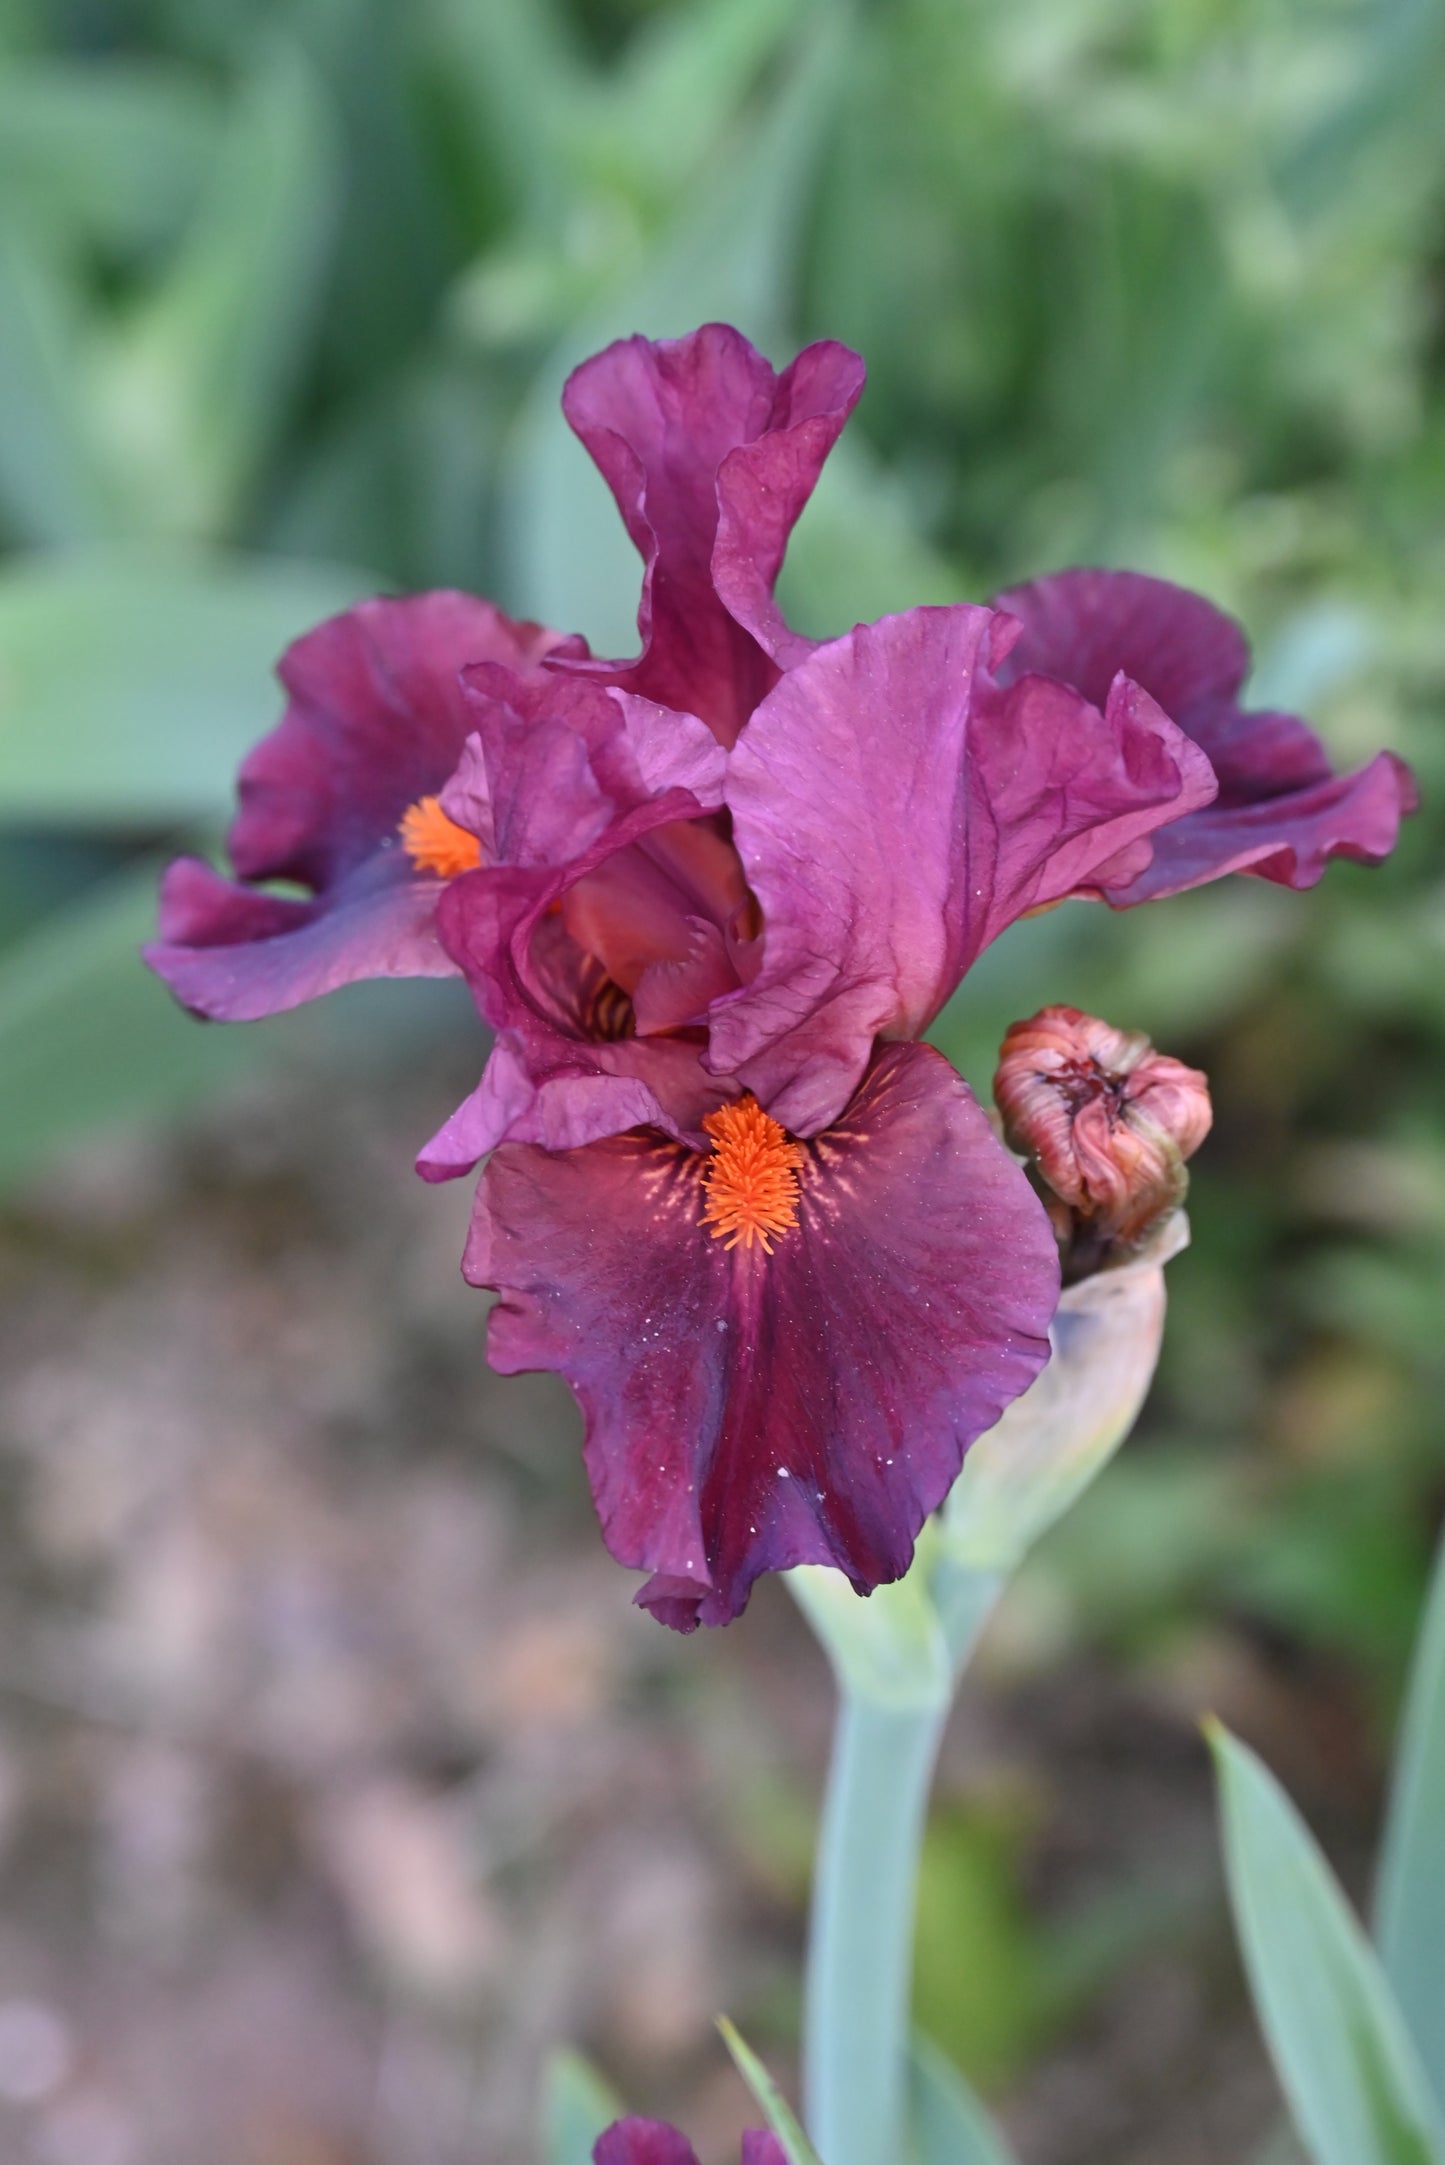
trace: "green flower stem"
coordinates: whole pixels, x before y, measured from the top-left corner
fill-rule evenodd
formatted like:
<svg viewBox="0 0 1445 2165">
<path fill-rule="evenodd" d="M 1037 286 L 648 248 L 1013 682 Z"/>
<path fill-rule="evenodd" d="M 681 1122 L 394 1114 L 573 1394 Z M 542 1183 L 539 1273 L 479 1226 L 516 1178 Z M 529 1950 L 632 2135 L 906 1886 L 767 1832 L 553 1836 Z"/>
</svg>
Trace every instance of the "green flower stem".
<svg viewBox="0 0 1445 2165">
<path fill-rule="evenodd" d="M 918 1862 L 934 1766 L 956 1683 L 999 1590 L 1000 1577 L 941 1560 L 933 1591 L 952 1661 L 950 1677 L 915 1698 L 875 1695 L 844 1681 L 819 1843 L 807 1961 L 804 2050 L 805 2119 L 824 2165 L 900 2165 L 904 2151 L 904 2101 L 910 2018 L 912 1950 Z"/>
</svg>

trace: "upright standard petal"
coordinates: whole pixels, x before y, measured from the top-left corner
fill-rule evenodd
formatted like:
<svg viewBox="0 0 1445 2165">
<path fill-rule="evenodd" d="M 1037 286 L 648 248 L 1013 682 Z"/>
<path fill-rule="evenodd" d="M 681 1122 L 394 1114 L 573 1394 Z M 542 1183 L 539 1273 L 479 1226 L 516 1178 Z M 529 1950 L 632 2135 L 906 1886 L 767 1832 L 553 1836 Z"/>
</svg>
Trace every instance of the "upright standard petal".
<svg viewBox="0 0 1445 2165">
<path fill-rule="evenodd" d="M 550 1368 L 565 1375 L 584 1408 L 588 1472 L 607 1544 L 620 1562 L 653 1574 L 637 1599 L 663 1621 L 684 1630 L 738 1615 L 758 1574 L 807 1562 L 837 1566 L 862 1593 L 906 1571 L 920 1525 L 952 1486 L 965 1450 L 1042 1367 L 1059 1282 L 1055 1241 L 1043 1208 L 960 1078 L 932 1047 L 883 1047 L 841 1121 L 803 1145 L 749 1101 L 709 1120 L 712 1148 L 702 1153 L 645 1130 L 557 1154 L 509 1143 L 493 1155 L 482 1180 L 464 1267 L 469 1280 L 501 1292 L 490 1322 L 489 1355 L 501 1373 Z"/>
<path fill-rule="evenodd" d="M 1117 679 L 1100 707 L 1054 681 L 1028 674 L 1000 687 L 990 669 L 1005 622 L 983 607 L 920 608 L 864 627 L 820 649 L 777 683 L 730 759 L 726 793 L 737 850 L 763 916 L 762 961 L 755 980 L 713 1014 L 708 1067 L 733 1074 L 793 1130 L 812 1134 L 842 1109 L 862 1073 L 875 1038 L 915 1037 L 925 1029 L 982 948 L 1019 915 L 1089 884 L 1102 868 L 1140 868 L 1154 828 L 1214 793 L 1208 761 L 1138 687 Z"/>
<path fill-rule="evenodd" d="M 703 1114 L 728 1093 L 700 1068 L 701 1029 L 688 1030 L 718 992 L 740 983 L 724 936 L 747 902 L 737 857 L 717 827 L 725 754 L 701 722 L 613 688 L 553 675 L 525 681 L 515 673 L 486 668 L 466 672 L 474 731 L 442 806 L 487 841 L 485 866 L 457 880 L 438 908 L 439 933 L 498 1038 L 479 1087 L 423 1152 L 418 1167 L 428 1179 L 454 1178 L 507 1136 L 561 1150 L 640 1124 L 698 1134 Z"/>
<path fill-rule="evenodd" d="M 1157 834 L 1151 863 L 1108 882 L 1101 891 L 1116 907 L 1165 896 L 1239 870 L 1297 888 L 1313 886 L 1334 856 L 1375 864 L 1393 849 L 1401 819 L 1417 802 L 1413 779 L 1401 760 L 1385 751 L 1350 775 L 1335 775 L 1320 741 L 1304 721 L 1288 713 L 1244 710 L 1238 700 L 1249 666 L 1249 649 L 1239 626 L 1201 597 L 1172 584 L 1136 573 L 1077 568 L 1006 591 L 995 602 L 1024 626 L 1004 672 L 1040 671 L 1099 701 L 1119 670 L 1139 684 L 1206 753 L 1219 779 L 1218 800 L 1177 820 Z"/>
<path fill-rule="evenodd" d="M 580 365 L 563 391 L 563 411 L 610 486 L 645 569 L 638 619 L 643 651 L 635 663 L 583 665 L 652 700 L 701 716 L 727 746 L 778 674 L 807 645 L 788 632 L 771 597 L 787 539 L 863 386 L 860 358 L 835 342 L 813 344 L 780 374 L 730 325 L 710 324 L 678 341 L 625 338 Z"/>
<path fill-rule="evenodd" d="M 162 888 L 159 940 L 145 957 L 186 1005 L 221 1020 L 255 1019 L 366 977 L 452 974 L 455 967 L 435 937 L 435 906 L 450 877 L 480 859 L 477 839 L 445 818 L 436 800 L 458 763 L 472 720 L 458 679 L 464 664 L 489 660 L 532 675 L 561 635 L 507 617 L 488 603 L 458 592 L 439 591 L 402 599 L 377 599 L 323 623 L 288 649 L 277 670 L 289 700 L 283 719 L 243 762 L 229 848 L 238 879 L 230 881 L 191 858 L 171 867 Z M 307 897 L 275 896 L 259 883 L 282 880 L 312 890 Z"/>
</svg>

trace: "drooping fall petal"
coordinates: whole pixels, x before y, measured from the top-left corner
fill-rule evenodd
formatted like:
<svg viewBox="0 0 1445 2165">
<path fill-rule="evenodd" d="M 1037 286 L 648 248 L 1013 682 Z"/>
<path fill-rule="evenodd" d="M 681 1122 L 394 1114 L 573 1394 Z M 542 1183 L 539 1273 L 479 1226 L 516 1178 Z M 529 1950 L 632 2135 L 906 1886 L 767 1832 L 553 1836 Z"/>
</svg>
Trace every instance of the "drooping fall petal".
<svg viewBox="0 0 1445 2165">
<path fill-rule="evenodd" d="M 492 660 L 528 675 L 559 645 L 559 634 L 509 618 L 489 604 L 459 592 L 439 591 L 402 599 L 369 601 L 314 628 L 287 651 L 277 670 L 289 700 L 282 722 L 245 760 L 239 778 L 240 807 L 228 840 L 237 880 L 228 880 L 193 859 L 181 859 L 163 882 L 159 939 L 145 957 L 186 1005 L 220 1020 L 253 1020 L 367 976 L 452 975 L 455 966 L 435 937 L 435 903 L 460 865 L 478 860 L 475 837 L 451 829 L 435 801 L 456 766 L 472 721 L 458 678 L 465 663 Z M 304 897 L 273 895 L 261 884 L 276 879 L 312 890 Z"/>
<path fill-rule="evenodd" d="M 864 369 L 857 355 L 829 340 L 809 347 L 781 374 L 729 325 L 709 324 L 684 339 L 654 342 L 638 337 L 618 341 L 574 370 L 562 395 L 565 415 L 604 475 L 645 567 L 639 618 L 642 652 L 635 664 L 584 664 L 650 699 L 701 716 L 727 746 L 786 663 L 805 645 L 788 632 L 771 597 L 788 536 L 862 387 Z"/>
<path fill-rule="evenodd" d="M 862 1073 L 875 1038 L 921 1034 L 982 948 L 1019 915 L 1088 884 L 1104 867 L 1135 869 L 1146 860 L 1151 832 L 1183 807 L 1205 803 L 1215 787 L 1206 759 L 1142 691 L 1120 678 L 1100 707 L 1054 681 L 1029 674 L 1001 688 L 990 671 L 1001 621 L 984 607 L 920 608 L 850 632 L 786 673 L 754 716 L 730 760 L 726 792 L 737 850 L 764 920 L 761 968 L 752 983 L 713 1015 L 708 1067 L 735 1074 L 792 1129 L 810 1134 L 840 1111 Z"/>
<path fill-rule="evenodd" d="M 558 1153 L 510 1144 L 495 1152 L 483 1176 L 464 1268 L 470 1281 L 501 1291 L 490 1325 L 489 1356 L 500 1372 L 555 1368 L 573 1385 L 587 1420 L 586 1461 L 605 1537 L 620 1562 L 652 1573 L 638 1600 L 681 1630 L 736 1616 L 758 1574 L 806 1562 L 836 1565 L 863 1591 L 905 1571 L 919 1527 L 955 1479 L 964 1450 L 1043 1364 L 1059 1280 L 1055 1243 L 1043 1209 L 962 1081 L 931 1047 L 884 1047 L 843 1118 L 797 1153 L 794 1200 L 783 1167 L 740 1167 L 738 1178 L 756 1179 L 751 1203 L 727 1197 L 709 1210 L 709 1156 L 646 1131 Z"/>
<path fill-rule="evenodd" d="M 1334 856 L 1375 864 L 1393 849 L 1401 819 L 1417 802 L 1413 779 L 1401 761 L 1385 751 L 1351 774 L 1335 775 L 1320 740 L 1302 719 L 1279 711 L 1245 711 L 1238 701 L 1250 660 L 1240 627 L 1203 598 L 1164 581 L 1129 572 L 1077 569 L 1014 588 L 999 596 L 995 605 L 1019 619 L 1024 629 L 1004 668 L 1005 676 L 1036 670 L 1072 686 L 1097 703 L 1120 670 L 1142 686 L 1207 755 L 1219 779 L 1218 798 L 1159 831 L 1150 864 L 1104 886 L 1105 898 L 1118 907 L 1172 894 L 1236 870 L 1299 888 L 1315 885 Z"/>
</svg>

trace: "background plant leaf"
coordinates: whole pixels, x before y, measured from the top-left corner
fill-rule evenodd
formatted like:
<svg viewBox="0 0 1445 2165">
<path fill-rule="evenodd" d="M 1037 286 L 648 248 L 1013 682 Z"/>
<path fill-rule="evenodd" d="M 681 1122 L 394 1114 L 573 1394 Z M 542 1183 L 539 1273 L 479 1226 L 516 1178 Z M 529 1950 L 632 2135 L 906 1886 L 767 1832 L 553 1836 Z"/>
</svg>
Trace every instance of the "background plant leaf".
<svg viewBox="0 0 1445 2165">
<path fill-rule="evenodd" d="M 917 2165 L 1012 2165 L 1012 2158 L 985 2109 L 951 2061 L 925 2036 L 915 2033 L 910 2056 L 909 2086 L 911 2125 Z"/>
<path fill-rule="evenodd" d="M 732 2023 L 725 2017 L 719 2018 L 718 2026 L 729 2052 L 774 2135 L 779 2141 L 789 2165 L 821 2165 L 800 2124 L 767 2069 L 744 2041 Z"/>
<path fill-rule="evenodd" d="M 376 576 L 346 567 L 195 552 L 135 551 L 12 558 L 0 567 L 0 821 L 142 830 L 217 819 L 231 802 L 236 762 L 280 712 L 271 671 L 287 643 L 317 620 L 377 589 Z"/>
<path fill-rule="evenodd" d="M 1440 2105 L 1445 2113 L 1445 1545 L 1441 1548 L 1421 1629 L 1396 1757 L 1396 1772 L 1382 1850 L 1376 1910 L 1381 1958 Z"/>
<path fill-rule="evenodd" d="M 0 957 L 0 1187 L 32 1177 L 56 1142 L 73 1134 L 98 1131 L 135 1117 L 170 1112 L 215 1090 L 255 1065 L 267 1052 L 265 1029 L 249 1032 L 198 1027 L 140 962 L 138 947 L 154 933 L 156 889 L 162 860 L 145 857 L 110 879 L 101 881 Z"/>
<path fill-rule="evenodd" d="M 1209 1732 L 1219 1778 L 1226 1861 L 1232 1906 L 1259 2018 L 1301 2137 L 1315 2165 L 1442 2165 L 1445 2135 L 1405 2022 L 1376 1956 L 1316 1845 L 1281 1787 L 1254 1753 L 1215 1724 Z"/>
<path fill-rule="evenodd" d="M 550 2056 L 544 2076 L 542 2118 L 542 2146 L 545 2165 L 592 2165 L 592 2153 L 596 2140 L 605 2129 L 624 2114 L 624 2107 L 600 2074 L 582 2055 L 572 2051 L 560 2051 Z"/>
</svg>

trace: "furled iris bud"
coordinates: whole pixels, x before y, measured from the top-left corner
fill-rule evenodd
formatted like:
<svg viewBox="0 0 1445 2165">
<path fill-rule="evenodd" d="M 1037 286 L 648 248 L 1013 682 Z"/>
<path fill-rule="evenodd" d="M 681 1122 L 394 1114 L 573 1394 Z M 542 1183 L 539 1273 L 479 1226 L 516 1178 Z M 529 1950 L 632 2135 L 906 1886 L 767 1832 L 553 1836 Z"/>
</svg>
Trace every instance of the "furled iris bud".
<svg viewBox="0 0 1445 2165">
<path fill-rule="evenodd" d="M 592 2153 L 596 2165 L 698 2165 L 696 2154 L 688 2139 L 668 2123 L 631 2116 L 616 2122 L 599 2137 Z M 752 2130 L 742 2136 L 741 2165 L 785 2165 L 784 2152 L 776 2137 L 767 2131 Z"/>
<path fill-rule="evenodd" d="M 993 1088 L 1009 1145 L 1029 1160 L 1059 1229 L 1078 1259 L 1134 1252 L 1160 1219 L 1179 1205 L 1188 1187 L 1185 1164 L 1209 1131 L 1212 1115 L 1206 1075 L 1154 1050 L 1147 1036 L 1116 1029 L 1071 1007 L 1051 1006 L 1008 1028 Z"/>
</svg>

